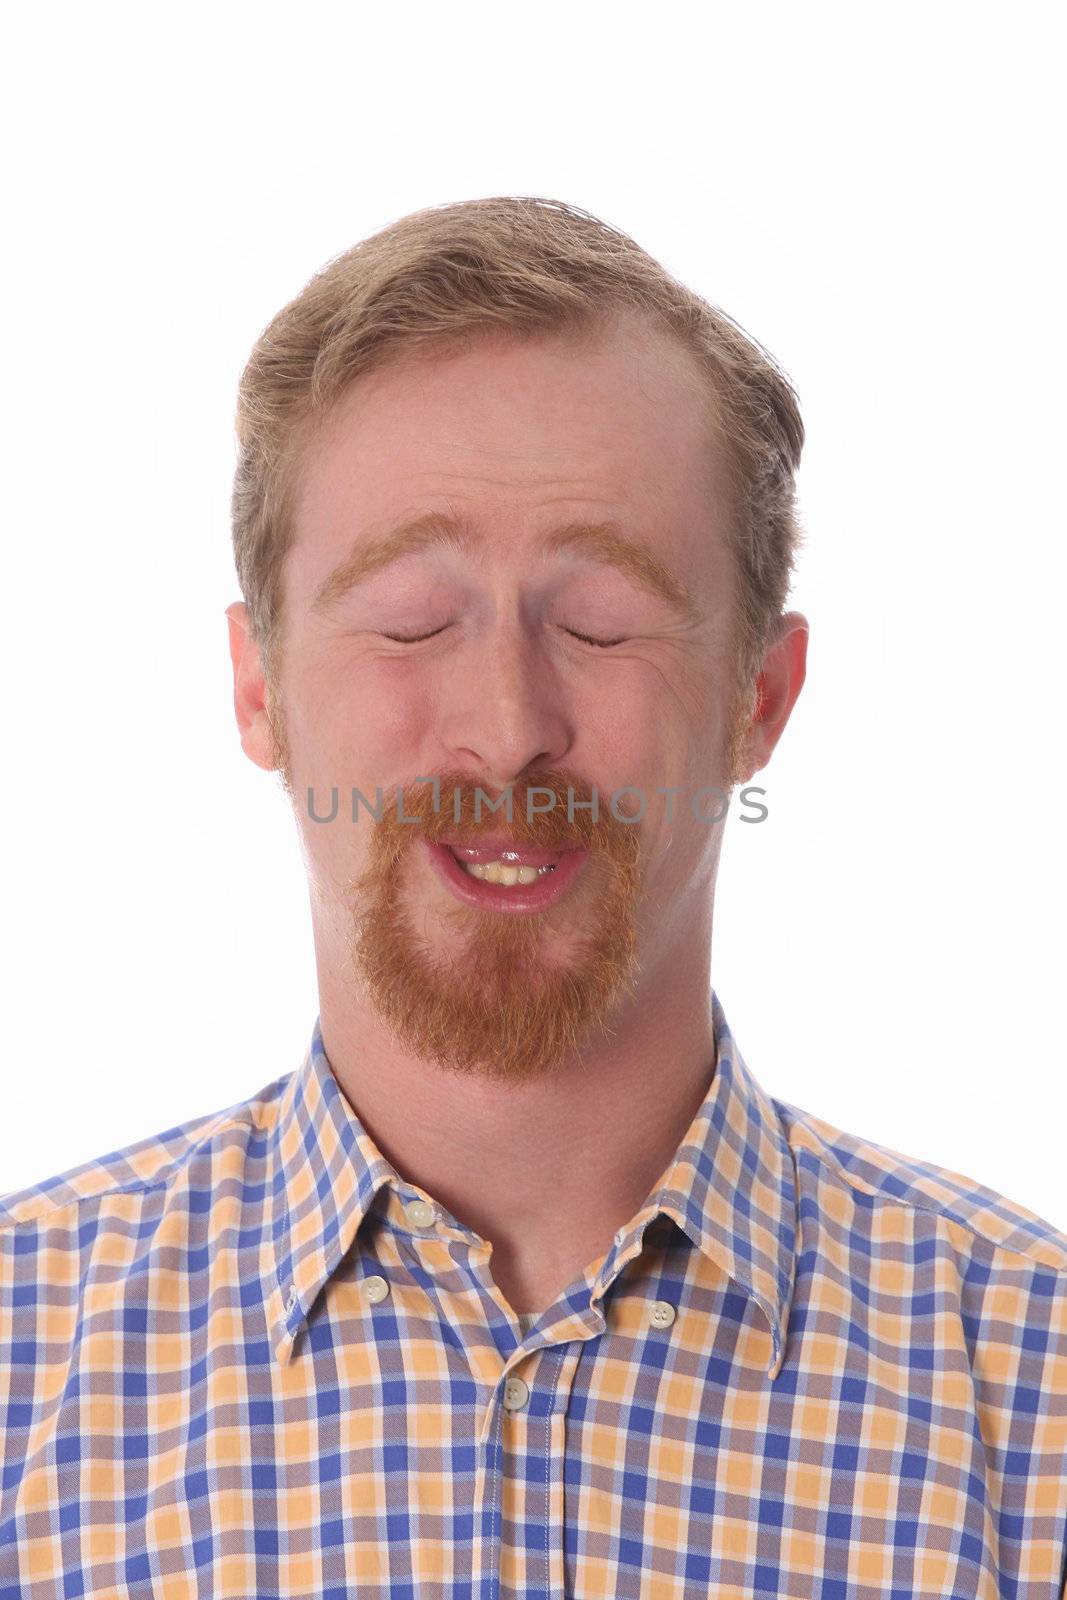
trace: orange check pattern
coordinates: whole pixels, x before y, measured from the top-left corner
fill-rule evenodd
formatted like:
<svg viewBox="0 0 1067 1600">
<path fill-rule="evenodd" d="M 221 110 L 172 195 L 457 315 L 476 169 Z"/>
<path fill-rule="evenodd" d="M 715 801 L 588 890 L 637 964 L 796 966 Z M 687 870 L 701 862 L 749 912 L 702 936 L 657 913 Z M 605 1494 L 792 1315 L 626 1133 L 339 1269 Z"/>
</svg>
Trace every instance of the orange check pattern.
<svg viewBox="0 0 1067 1600">
<path fill-rule="evenodd" d="M 848 1135 L 764 1092 L 746 1067 L 713 993 L 717 1061 L 706 1098 L 661 1181 L 609 1250 L 525 1328 L 492 1283 L 489 1244 L 387 1163 L 338 1089 L 316 1027 L 304 1066 L 236 1108 L 177 1128 L 0 1202 L 0 1598 L 86 1597 L 470 1600 L 666 1600 L 787 1596 L 802 1600 L 1062 1600 L 1067 1562 L 1067 1236 L 971 1180 Z"/>
</svg>

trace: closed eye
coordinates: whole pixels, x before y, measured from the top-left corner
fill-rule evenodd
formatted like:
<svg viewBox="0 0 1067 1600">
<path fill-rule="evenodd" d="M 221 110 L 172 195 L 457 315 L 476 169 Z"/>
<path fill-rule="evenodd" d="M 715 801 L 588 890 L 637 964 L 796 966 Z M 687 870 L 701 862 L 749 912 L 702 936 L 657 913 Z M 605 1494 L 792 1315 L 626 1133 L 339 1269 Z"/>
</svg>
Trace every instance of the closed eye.
<svg viewBox="0 0 1067 1600">
<path fill-rule="evenodd" d="M 413 636 L 404 636 L 382 632 L 381 637 L 394 642 L 405 644 L 413 644 L 434 637 L 447 629 L 452 624 L 445 624 L 440 627 L 427 633 Z"/>
<path fill-rule="evenodd" d="M 390 641 L 405 644 L 414 644 L 434 637 L 446 630 L 452 624 L 445 624 L 440 627 L 425 634 L 406 636 L 383 632 L 380 636 Z M 598 648 L 608 648 L 626 642 L 624 637 L 603 639 L 590 636 L 565 627 L 563 631 L 585 643 Z"/>
<path fill-rule="evenodd" d="M 604 639 L 600 639 L 585 635 L 573 629 L 565 628 L 563 631 L 584 642 L 599 648 L 606 648 L 626 642 L 625 637 Z"/>
</svg>

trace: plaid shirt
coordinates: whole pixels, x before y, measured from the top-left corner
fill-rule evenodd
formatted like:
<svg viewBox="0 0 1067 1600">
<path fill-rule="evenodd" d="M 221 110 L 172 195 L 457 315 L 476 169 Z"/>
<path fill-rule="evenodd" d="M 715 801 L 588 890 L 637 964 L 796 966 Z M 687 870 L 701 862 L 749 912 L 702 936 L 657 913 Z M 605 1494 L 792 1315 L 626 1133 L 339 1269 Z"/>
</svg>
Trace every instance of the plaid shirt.
<svg viewBox="0 0 1067 1600">
<path fill-rule="evenodd" d="M 999 1600 L 1061 1600 L 1067 1553 L 1067 1236 L 972 1181 L 845 1134 L 762 1091 L 743 1062 L 713 993 L 718 1062 L 706 1098 L 657 1189 L 601 1257 L 525 1330 L 491 1281 L 487 1243 L 385 1161 L 337 1087 L 316 1026 L 305 1064 L 242 1105 L 142 1142 L 0 1203 L 0 1596 L 259 1597 L 528 1597 L 675 1600 L 677 1596 Z"/>
</svg>

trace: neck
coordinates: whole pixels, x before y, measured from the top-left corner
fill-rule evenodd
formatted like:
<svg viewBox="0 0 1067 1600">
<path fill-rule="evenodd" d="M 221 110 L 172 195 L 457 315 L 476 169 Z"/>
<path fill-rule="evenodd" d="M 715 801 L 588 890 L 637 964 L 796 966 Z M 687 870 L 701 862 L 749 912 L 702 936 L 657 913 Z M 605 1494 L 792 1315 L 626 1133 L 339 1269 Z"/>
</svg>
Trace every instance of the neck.
<svg viewBox="0 0 1067 1600">
<path fill-rule="evenodd" d="M 421 1187 L 463 1224 L 494 1245 L 494 1277 L 500 1285 L 497 1262 L 522 1256 L 535 1276 L 538 1261 L 546 1274 L 577 1273 L 639 1209 L 668 1165 L 707 1092 L 713 1072 L 714 1044 L 709 982 L 711 927 L 703 940 L 688 941 L 683 954 L 674 950 L 651 969 L 643 968 L 636 990 L 583 1052 L 550 1081 L 509 1085 L 447 1071 L 435 1063 L 412 1057 L 381 1027 L 345 974 L 320 960 L 320 1017 L 325 1050 L 340 1086 L 376 1145 L 402 1178 Z M 565 1263 L 560 1254 L 562 1239 L 571 1255 Z"/>
</svg>

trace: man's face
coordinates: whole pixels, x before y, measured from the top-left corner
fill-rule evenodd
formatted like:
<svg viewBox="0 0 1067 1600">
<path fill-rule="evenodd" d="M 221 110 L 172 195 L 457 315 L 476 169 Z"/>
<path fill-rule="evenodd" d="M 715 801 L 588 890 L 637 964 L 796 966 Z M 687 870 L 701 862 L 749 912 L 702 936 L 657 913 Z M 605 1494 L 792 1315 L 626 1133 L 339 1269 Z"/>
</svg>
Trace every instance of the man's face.
<svg viewBox="0 0 1067 1600">
<path fill-rule="evenodd" d="M 355 383 L 306 457 L 285 578 L 285 633 L 275 717 L 309 874 L 318 959 L 334 981 L 353 986 L 412 1052 L 457 1070 L 517 1083 L 555 1071 L 626 1006 L 708 957 L 712 901 L 722 828 L 729 720 L 735 687 L 732 568 L 724 538 L 728 509 L 704 391 L 688 357 L 662 337 L 627 319 L 589 340 L 475 341 L 461 353 L 407 358 Z M 464 848 L 489 843 L 488 852 L 534 881 L 492 884 Z M 513 812 L 473 811 L 476 785 L 494 800 L 510 789 Z M 380 824 L 362 806 L 352 822 L 352 791 L 385 801 Z M 400 525 L 419 522 L 402 544 L 384 545 Z M 449 519 L 457 537 L 442 541 L 436 519 Z M 581 807 L 597 790 L 598 816 Z"/>
</svg>

